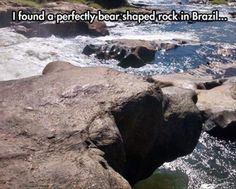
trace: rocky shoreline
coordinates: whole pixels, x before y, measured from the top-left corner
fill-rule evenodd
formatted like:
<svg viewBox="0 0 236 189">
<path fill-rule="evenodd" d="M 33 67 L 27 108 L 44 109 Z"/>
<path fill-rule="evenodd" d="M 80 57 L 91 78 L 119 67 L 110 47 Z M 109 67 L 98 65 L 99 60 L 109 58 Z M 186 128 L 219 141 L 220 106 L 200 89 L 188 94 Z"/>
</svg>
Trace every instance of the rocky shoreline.
<svg viewBox="0 0 236 189">
<path fill-rule="evenodd" d="M 212 62 L 193 70 L 183 73 L 143 77 L 117 71 L 103 67 L 79 68 L 67 62 L 50 62 L 43 70 L 42 75 L 18 80 L 0 81 L 0 184 L 0 188 L 72 188 L 131 189 L 137 182 L 150 176 L 163 163 L 172 161 L 179 157 L 189 154 L 193 151 L 198 142 L 201 132 L 207 132 L 211 135 L 227 141 L 236 141 L 235 133 L 236 123 L 236 62 L 229 64 Z M 189 42 L 177 39 L 175 44 L 159 41 L 131 40 L 115 40 L 109 41 L 104 45 L 87 45 L 82 53 L 89 56 L 93 54 L 99 59 L 115 59 L 119 61 L 118 65 L 124 68 L 131 67 L 135 68 L 143 66 L 154 59 L 156 51 L 162 49 L 167 51 Z M 1 27 L 12 27 L 16 32 L 28 37 L 47 37 L 53 35 L 61 37 L 72 37 L 78 35 L 105 36 L 109 34 L 109 29 L 104 22 L 97 21 L 92 24 L 85 22 L 64 23 L 59 25 L 52 23 L 11 23 L 9 16 L 12 10 L 21 9 L 38 12 L 38 8 L 20 7 L 10 1 L 3 1 L 0 10 L 0 19 Z M 45 4 L 46 11 L 54 12 L 69 11 L 73 9 L 77 11 L 92 10 L 95 9 L 83 4 L 63 2 L 62 1 Z M 106 2 L 107 8 L 112 8 Z"/>
</svg>

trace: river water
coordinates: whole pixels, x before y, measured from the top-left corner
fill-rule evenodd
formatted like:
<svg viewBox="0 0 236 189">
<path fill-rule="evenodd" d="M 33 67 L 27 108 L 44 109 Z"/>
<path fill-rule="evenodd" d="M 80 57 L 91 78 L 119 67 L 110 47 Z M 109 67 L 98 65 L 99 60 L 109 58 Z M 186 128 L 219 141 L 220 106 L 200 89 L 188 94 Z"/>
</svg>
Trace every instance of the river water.
<svg viewBox="0 0 236 189">
<path fill-rule="evenodd" d="M 213 61 L 219 61 L 225 63 L 229 63 L 236 60 L 236 19 L 230 18 L 228 22 L 199 22 L 195 23 L 179 22 L 153 23 L 143 23 L 139 25 L 133 23 L 107 22 L 107 26 L 116 26 L 110 28 L 110 36 L 94 38 L 86 36 L 80 36 L 64 39 L 53 36 L 46 38 L 33 38 L 29 39 L 19 34 L 17 34 L 10 28 L 0 28 L 0 80 L 4 80 L 17 79 L 41 74 L 45 65 L 51 61 L 61 60 L 70 62 L 81 67 L 90 66 L 105 66 L 114 68 L 121 71 L 147 75 L 162 74 L 174 72 L 183 72 L 189 69 L 193 69 L 202 64 Z M 176 170 L 180 170 L 188 175 L 189 179 L 189 189 L 236 189 L 236 143 L 228 143 L 218 140 L 203 133 L 196 148 L 192 154 L 163 165 L 161 169 Z M 149 64 L 141 68 L 135 69 L 129 68 L 125 70 L 117 66 L 116 60 L 100 61 L 92 56 L 88 57 L 81 53 L 84 47 L 88 44 L 101 44 L 110 39 L 137 39 L 154 40 L 175 43 L 179 40 L 183 40 L 188 41 L 188 43 L 169 51 L 162 50 L 157 52 L 155 60 Z M 178 11 L 182 10 L 189 11 L 193 10 L 206 11 L 219 10 L 221 15 L 229 16 L 229 12 L 236 12 L 236 6 L 233 5 L 229 6 L 224 5 L 218 6 L 190 4 L 183 0 L 181 5 L 172 0 L 133 0 L 129 2 L 143 4 L 165 10 L 170 10 L 174 9 Z M 218 54 L 218 49 L 230 49 L 231 55 L 222 56 Z"/>
</svg>

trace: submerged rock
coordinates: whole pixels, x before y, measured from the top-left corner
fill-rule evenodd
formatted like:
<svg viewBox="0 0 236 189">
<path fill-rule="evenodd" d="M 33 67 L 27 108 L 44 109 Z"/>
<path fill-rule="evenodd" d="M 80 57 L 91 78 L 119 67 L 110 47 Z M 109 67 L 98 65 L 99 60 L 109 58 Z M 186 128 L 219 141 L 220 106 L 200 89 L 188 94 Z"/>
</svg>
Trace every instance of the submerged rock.
<svg viewBox="0 0 236 189">
<path fill-rule="evenodd" d="M 136 182 L 151 175 L 156 168 L 164 162 L 168 161 L 191 152 L 194 148 L 201 129 L 201 123 L 191 95 L 180 95 L 185 96 L 184 100 L 186 107 L 180 107 L 179 97 L 175 97 L 170 91 L 164 91 L 165 97 L 157 85 L 145 81 L 141 78 L 105 68 L 78 68 L 67 63 L 55 62 L 48 65 L 44 71 L 44 75 L 19 80 L 0 82 L 0 127 L 1 131 L 0 138 L 0 173 L 1 177 L 0 188 L 9 188 L 13 186 L 19 188 L 51 187 L 56 188 L 92 188 L 111 189 L 121 188 L 127 189 Z"/>
</svg>

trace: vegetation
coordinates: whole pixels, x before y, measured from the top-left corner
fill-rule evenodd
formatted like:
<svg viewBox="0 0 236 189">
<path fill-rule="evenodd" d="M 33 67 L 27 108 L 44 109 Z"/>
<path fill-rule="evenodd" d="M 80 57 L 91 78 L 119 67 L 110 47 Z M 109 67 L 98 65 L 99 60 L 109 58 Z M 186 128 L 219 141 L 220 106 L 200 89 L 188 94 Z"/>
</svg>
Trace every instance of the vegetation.
<svg viewBox="0 0 236 189">
<path fill-rule="evenodd" d="M 215 4 L 218 5 L 223 4 L 227 4 L 227 0 L 209 0 L 211 4 Z"/>
<path fill-rule="evenodd" d="M 37 0 L 15 0 L 15 2 L 22 5 L 27 6 L 38 8 L 42 7 L 41 6 L 40 3 L 39 4 Z"/>
</svg>

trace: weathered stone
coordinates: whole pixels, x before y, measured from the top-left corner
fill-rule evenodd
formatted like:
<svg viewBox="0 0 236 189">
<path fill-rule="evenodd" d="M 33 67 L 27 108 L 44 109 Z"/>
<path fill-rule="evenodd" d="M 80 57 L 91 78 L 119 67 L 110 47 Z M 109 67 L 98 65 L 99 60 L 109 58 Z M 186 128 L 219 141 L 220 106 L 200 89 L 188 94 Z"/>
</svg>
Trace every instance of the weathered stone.
<svg viewBox="0 0 236 189">
<path fill-rule="evenodd" d="M 197 105 L 202 112 L 204 116 L 206 121 L 205 120 L 204 128 L 208 133 L 221 139 L 230 140 L 235 141 L 236 139 L 236 100 L 232 94 L 232 88 L 233 90 L 235 84 L 229 82 L 221 86 L 216 87 L 210 90 L 199 91 L 199 95 L 198 96 L 199 100 Z"/>
<path fill-rule="evenodd" d="M 42 73 L 43 75 L 48 74 L 55 72 L 59 72 L 72 69 L 76 68 L 77 67 L 73 65 L 68 62 L 54 61 L 56 62 L 52 62 L 47 65 L 44 69 Z"/>
<path fill-rule="evenodd" d="M 153 83 L 149 83 L 138 77 L 104 68 L 77 68 L 67 63 L 55 62 L 48 65 L 44 70 L 44 75 L 19 80 L 0 82 L 0 127 L 1 131 L 0 138 L 0 179 L 1 177 L 0 188 L 33 188 L 37 187 L 66 188 L 125 188 L 131 188 L 126 179 L 132 184 L 150 175 L 156 167 L 167 161 L 172 160 L 193 150 L 201 129 L 201 123 L 197 115 L 191 95 L 186 95 L 184 102 L 185 107 L 180 109 L 179 97 L 175 99 L 169 92 L 165 91 L 168 99 L 163 101 L 163 95 L 159 87 Z"/>
</svg>

